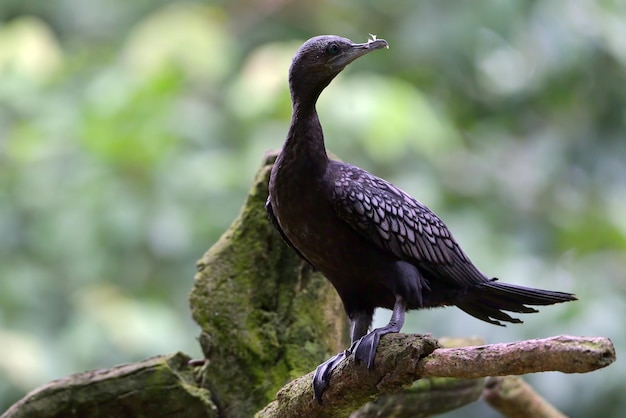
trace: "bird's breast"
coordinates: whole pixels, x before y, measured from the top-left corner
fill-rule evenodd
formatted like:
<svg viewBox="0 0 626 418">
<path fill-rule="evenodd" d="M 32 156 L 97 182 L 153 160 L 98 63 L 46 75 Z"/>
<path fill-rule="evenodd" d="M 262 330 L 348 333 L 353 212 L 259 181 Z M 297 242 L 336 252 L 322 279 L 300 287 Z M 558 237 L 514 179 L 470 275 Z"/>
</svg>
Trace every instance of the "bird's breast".
<svg viewBox="0 0 626 418">
<path fill-rule="evenodd" d="M 382 252 L 341 219 L 331 205 L 329 194 L 331 193 L 322 180 L 317 181 L 302 174 L 282 173 L 279 167 L 273 174 L 270 186 L 270 200 L 274 213 L 283 232 L 293 246 L 297 249 L 339 289 L 346 286 L 362 286 L 369 282 L 377 282 L 376 286 L 388 282 L 390 267 L 396 260 Z"/>
</svg>

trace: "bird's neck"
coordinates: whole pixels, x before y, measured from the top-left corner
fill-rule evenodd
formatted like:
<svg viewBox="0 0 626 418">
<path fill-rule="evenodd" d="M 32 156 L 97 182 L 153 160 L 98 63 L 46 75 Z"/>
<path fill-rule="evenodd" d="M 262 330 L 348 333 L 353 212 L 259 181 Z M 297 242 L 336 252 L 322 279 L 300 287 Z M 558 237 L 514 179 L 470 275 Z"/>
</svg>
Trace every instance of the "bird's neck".
<svg viewBox="0 0 626 418">
<path fill-rule="evenodd" d="M 309 174 L 314 176 L 323 174 L 328 163 L 328 159 L 325 147 L 323 132 L 314 104 L 301 104 L 296 102 L 293 107 L 291 122 L 286 141 L 283 148 L 282 152 L 284 159 L 296 164 L 306 169 Z"/>
</svg>

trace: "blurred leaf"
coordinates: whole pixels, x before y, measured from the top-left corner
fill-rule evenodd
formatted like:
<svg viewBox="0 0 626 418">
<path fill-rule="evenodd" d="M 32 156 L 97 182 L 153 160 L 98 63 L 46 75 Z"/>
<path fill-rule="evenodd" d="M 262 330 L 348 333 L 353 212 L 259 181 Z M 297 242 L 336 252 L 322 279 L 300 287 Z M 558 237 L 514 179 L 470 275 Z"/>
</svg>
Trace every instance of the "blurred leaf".
<svg viewBox="0 0 626 418">
<path fill-rule="evenodd" d="M 40 82 L 48 80 L 60 69 L 63 61 L 63 53 L 55 37 L 44 21 L 34 17 L 19 17 L 4 26 L 0 26 L 0 74 L 10 71 L 27 77 L 34 82 Z"/>
<path fill-rule="evenodd" d="M 168 129 L 168 117 L 172 109 L 174 99 L 179 92 L 181 79 L 174 71 L 164 71 L 138 84 L 127 84 L 122 97 L 117 97 L 116 87 L 108 84 L 116 79 L 103 79 L 91 95 L 91 102 L 86 107 L 81 138 L 86 148 L 98 158 L 105 158 L 108 163 L 119 164 L 136 168 L 150 168 L 171 151 L 176 141 L 175 137 Z M 111 94 L 114 95 L 114 100 L 110 101 Z"/>
<path fill-rule="evenodd" d="M 419 90 L 415 89 L 411 84 L 397 80 L 371 75 L 361 75 L 339 80 L 321 97 L 319 106 L 322 119 L 330 126 L 327 130 L 329 141 L 347 141 L 346 135 L 362 142 L 366 149 L 374 159 L 387 162 L 400 157 L 407 149 L 414 148 L 417 153 L 433 156 L 451 149 L 458 145 L 459 138 L 449 120 L 434 108 Z"/>
<path fill-rule="evenodd" d="M 232 68 L 232 63 L 236 50 L 225 28 L 225 17 L 221 9 L 195 3 L 175 2 L 153 12 L 134 27 L 122 52 L 125 64 L 137 79 L 149 78 L 172 66 L 193 81 L 212 84 L 224 78 Z"/>
</svg>

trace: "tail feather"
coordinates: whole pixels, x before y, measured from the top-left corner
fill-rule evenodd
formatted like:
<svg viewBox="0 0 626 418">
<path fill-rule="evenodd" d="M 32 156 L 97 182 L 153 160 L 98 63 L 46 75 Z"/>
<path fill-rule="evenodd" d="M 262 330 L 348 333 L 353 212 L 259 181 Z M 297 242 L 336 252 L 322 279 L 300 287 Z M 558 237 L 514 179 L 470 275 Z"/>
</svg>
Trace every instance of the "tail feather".
<svg viewBox="0 0 626 418">
<path fill-rule="evenodd" d="M 539 311 L 526 305 L 542 306 L 576 300 L 575 295 L 568 293 L 523 287 L 505 283 L 493 281 L 481 283 L 467 290 L 455 305 L 472 316 L 492 324 L 504 326 L 500 321 L 515 323 L 522 323 L 519 319 L 511 317 L 503 311 L 522 313 L 533 313 Z"/>
</svg>

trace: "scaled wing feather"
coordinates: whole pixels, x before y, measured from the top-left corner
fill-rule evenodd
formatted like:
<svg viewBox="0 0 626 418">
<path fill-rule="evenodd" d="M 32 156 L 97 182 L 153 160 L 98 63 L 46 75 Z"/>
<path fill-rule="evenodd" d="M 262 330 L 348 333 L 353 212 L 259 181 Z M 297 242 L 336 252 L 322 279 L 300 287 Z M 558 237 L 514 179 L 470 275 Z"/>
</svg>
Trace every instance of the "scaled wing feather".
<svg viewBox="0 0 626 418">
<path fill-rule="evenodd" d="M 347 164 L 342 164 L 337 166 L 331 187 L 331 203 L 339 217 L 368 239 L 383 249 L 389 251 L 399 258 L 415 263 L 423 263 L 433 265 L 453 265 L 458 262 L 469 263 L 470 261 L 460 248 L 442 221 L 429 209 L 418 201 L 388 182 L 372 175 L 366 171 Z"/>
</svg>

